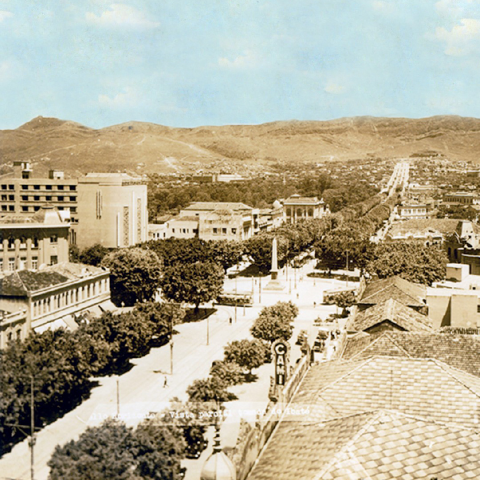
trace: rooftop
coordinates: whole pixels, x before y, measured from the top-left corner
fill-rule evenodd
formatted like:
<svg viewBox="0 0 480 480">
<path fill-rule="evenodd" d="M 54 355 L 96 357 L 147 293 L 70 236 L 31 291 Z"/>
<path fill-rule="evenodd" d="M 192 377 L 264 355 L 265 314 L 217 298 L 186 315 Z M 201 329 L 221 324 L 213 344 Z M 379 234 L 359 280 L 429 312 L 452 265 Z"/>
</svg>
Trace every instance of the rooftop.
<svg viewBox="0 0 480 480">
<path fill-rule="evenodd" d="M 69 223 L 64 221 L 59 211 L 55 207 L 47 206 L 43 206 L 36 212 L 31 214 L 5 213 L 0 214 L 0 226 L 5 225 L 11 226 L 14 225 L 37 225 L 39 224 L 53 226 L 61 226 L 68 227 Z"/>
<path fill-rule="evenodd" d="M 241 211 L 246 210 L 250 211 L 254 209 L 253 208 L 243 203 L 237 202 L 195 202 L 186 207 L 182 210 L 188 210 L 192 211 L 199 210 L 209 211 L 216 210 L 232 210 Z"/>
<path fill-rule="evenodd" d="M 433 233 L 437 233 L 446 234 L 455 232 L 459 221 L 455 219 L 413 219 L 392 224 L 390 229 L 388 235 L 392 237 L 402 235 L 409 233 L 420 233 L 424 234 Z"/>
<path fill-rule="evenodd" d="M 391 298 L 378 303 L 364 311 L 357 313 L 346 328 L 351 331 L 367 331 L 373 327 L 385 322 L 388 322 L 400 330 L 419 332 L 429 332 L 433 330 L 432 324 L 428 317 L 401 303 Z"/>
<path fill-rule="evenodd" d="M 34 292 L 75 280 L 78 280 L 87 276 L 100 274 L 106 272 L 104 269 L 88 265 L 72 263 L 60 263 L 37 271 L 23 270 L 17 271 L 0 278 L 0 296 L 9 297 L 24 297 Z"/>
<path fill-rule="evenodd" d="M 286 415 L 284 419 L 300 423 L 308 423 L 328 420 L 379 409 L 397 410 L 402 413 L 425 417 L 433 421 L 469 428 L 480 428 L 477 408 L 471 406 L 480 404 L 480 378 L 435 359 L 413 358 L 394 356 L 373 356 L 368 358 L 343 359 L 327 362 L 312 366 L 301 383 L 292 402 L 293 407 L 308 407 L 308 411 L 301 415 Z"/>
<path fill-rule="evenodd" d="M 378 480 L 423 478 L 447 478 L 464 479 L 477 478 L 480 474 L 480 446 L 479 435 L 476 431 L 449 427 L 441 424 L 392 411 L 379 410 L 321 423 L 299 426 L 294 423 L 281 423 L 248 480 L 286 480 L 297 479 L 352 480 L 363 479 Z"/>
<path fill-rule="evenodd" d="M 323 199 L 320 200 L 316 197 L 302 197 L 298 195 L 293 195 L 283 201 L 284 205 L 290 205 L 294 204 L 305 205 L 316 205 L 324 203 Z"/>
<path fill-rule="evenodd" d="M 394 276 L 385 279 L 375 280 L 368 283 L 358 303 L 361 304 L 376 304 L 389 299 L 393 299 L 408 306 L 415 307 L 420 307 L 425 305 L 424 301 L 426 294 L 426 287 L 422 285 L 412 283 L 398 276 Z"/>
<path fill-rule="evenodd" d="M 426 358 L 439 360 L 451 366 L 476 376 L 480 377 L 480 336 L 445 333 L 421 333 L 390 331 L 370 335 L 363 333 L 349 338 L 342 354 L 342 358 L 348 360 L 355 360 L 367 358 L 376 355 L 383 355 L 413 358 Z"/>
</svg>

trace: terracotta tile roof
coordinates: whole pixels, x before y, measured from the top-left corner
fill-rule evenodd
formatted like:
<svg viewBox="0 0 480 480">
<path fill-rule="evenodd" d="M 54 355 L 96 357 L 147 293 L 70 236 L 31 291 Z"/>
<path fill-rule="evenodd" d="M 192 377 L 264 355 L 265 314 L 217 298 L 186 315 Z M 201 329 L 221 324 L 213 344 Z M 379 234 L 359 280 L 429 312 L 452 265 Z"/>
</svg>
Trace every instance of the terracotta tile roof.
<svg viewBox="0 0 480 480">
<path fill-rule="evenodd" d="M 407 480 L 417 478 L 428 480 L 432 478 L 454 479 L 458 480 L 480 478 L 480 444 L 479 433 L 473 430 L 456 428 L 392 411 L 380 410 L 321 423 L 300 426 L 294 423 L 282 423 L 269 442 L 258 463 L 249 476 L 248 480 L 358 480 L 363 479 L 376 480 L 397 479 Z"/>
<path fill-rule="evenodd" d="M 391 298 L 404 304 L 404 305 L 416 307 L 425 306 L 423 301 L 426 297 L 426 287 L 422 285 L 412 283 L 398 276 L 395 276 L 384 279 L 371 281 L 366 287 L 358 303 L 361 304 L 376 304 Z"/>
<path fill-rule="evenodd" d="M 391 331 L 378 334 L 366 335 L 356 335 L 348 340 L 341 356 L 345 359 L 356 360 L 370 357 L 374 355 L 405 356 L 404 357 L 437 359 L 451 366 L 468 373 L 480 377 L 480 336 L 474 335 L 469 335 L 438 333 L 422 333 L 400 332 Z"/>
<path fill-rule="evenodd" d="M 29 292 L 34 292 L 46 288 L 84 277 L 106 272 L 104 269 L 88 265 L 72 263 L 67 262 L 54 265 L 37 271 L 21 270 L 0 278 L 0 296 L 9 297 L 9 296 L 22 297 L 28 296 Z"/>
<path fill-rule="evenodd" d="M 387 299 L 357 314 L 347 325 L 347 330 L 354 331 L 366 331 L 387 321 L 393 328 L 401 330 L 420 332 L 428 332 L 433 330 L 432 324 L 428 317 L 419 313 L 411 308 L 393 299 Z"/>
<path fill-rule="evenodd" d="M 284 200 L 284 205 L 297 205 L 295 204 L 304 205 L 317 205 L 323 203 L 324 203 L 323 199 L 320 200 L 316 197 L 308 197 L 292 196 Z"/>
<path fill-rule="evenodd" d="M 297 422 L 323 421 L 377 409 L 386 409 L 397 410 L 403 413 L 427 417 L 435 421 L 470 428 L 480 428 L 479 415 L 475 406 L 480 404 L 480 379 L 437 360 L 412 358 L 375 356 L 365 359 L 330 361 L 311 367 L 298 389 L 292 403 L 295 408 L 308 408 L 308 413 L 285 418 Z"/>
<path fill-rule="evenodd" d="M 237 202 L 194 202 L 182 210 L 203 210 L 207 211 L 218 210 L 227 210 L 242 211 L 246 210 L 250 211 L 254 209 L 253 208 L 243 203 Z"/>
<path fill-rule="evenodd" d="M 392 225 L 388 233 L 389 236 L 405 235 L 407 233 L 411 233 L 418 234 L 423 233 L 433 233 L 437 232 L 442 234 L 453 233 L 456 229 L 459 222 L 457 219 L 412 219 L 392 224 Z"/>
</svg>

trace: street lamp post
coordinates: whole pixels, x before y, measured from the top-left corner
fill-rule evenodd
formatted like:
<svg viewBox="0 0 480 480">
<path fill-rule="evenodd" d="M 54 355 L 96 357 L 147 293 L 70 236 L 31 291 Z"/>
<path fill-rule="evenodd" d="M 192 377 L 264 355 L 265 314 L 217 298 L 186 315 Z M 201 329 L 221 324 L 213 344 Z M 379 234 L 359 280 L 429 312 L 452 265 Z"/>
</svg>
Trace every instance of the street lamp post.
<svg viewBox="0 0 480 480">
<path fill-rule="evenodd" d="M 259 303 L 261 303 L 261 289 L 262 277 L 259 277 Z"/>
<path fill-rule="evenodd" d="M 207 316 L 207 341 L 206 343 L 208 347 L 209 345 L 209 316 Z"/>
</svg>

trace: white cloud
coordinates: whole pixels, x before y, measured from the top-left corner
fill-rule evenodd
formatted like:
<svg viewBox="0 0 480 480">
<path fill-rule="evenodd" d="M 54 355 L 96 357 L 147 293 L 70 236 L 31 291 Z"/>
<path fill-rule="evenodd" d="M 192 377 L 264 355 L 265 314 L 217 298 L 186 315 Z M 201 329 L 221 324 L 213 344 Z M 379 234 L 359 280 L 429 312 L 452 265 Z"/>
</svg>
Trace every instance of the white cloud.
<svg viewBox="0 0 480 480">
<path fill-rule="evenodd" d="M 130 6 L 122 4 L 111 4 L 109 10 L 102 12 L 99 16 L 89 12 L 86 13 L 86 18 L 87 22 L 93 24 L 101 26 L 114 27 L 145 28 L 154 28 L 159 27 L 160 23 L 149 19 L 146 14 Z"/>
<path fill-rule="evenodd" d="M 440 0 L 436 2 L 435 7 L 438 14 L 446 17 L 447 18 L 459 18 L 473 8 L 475 8 L 475 3 L 478 3 L 478 0 Z"/>
<path fill-rule="evenodd" d="M 19 62 L 10 60 L 5 60 L 7 61 L 0 62 L 0 82 L 5 82 L 17 78 L 22 75 L 23 67 Z"/>
<path fill-rule="evenodd" d="M 330 82 L 325 86 L 324 91 L 330 94 L 334 94 L 336 95 L 341 94 L 345 91 L 345 87 L 344 86 L 334 82 Z"/>
<path fill-rule="evenodd" d="M 480 20 L 472 18 L 465 18 L 460 20 L 460 24 L 454 26 L 450 31 L 443 27 L 437 27 L 435 34 L 435 38 L 440 41 L 445 42 L 446 46 L 445 50 L 445 54 L 453 56 L 464 56 L 479 48 L 480 34 Z"/>
<path fill-rule="evenodd" d="M 251 68 L 257 66 L 260 62 L 260 58 L 254 51 L 248 50 L 241 55 L 236 56 L 235 58 L 231 59 L 224 57 L 219 58 L 218 63 L 221 67 L 235 69 L 240 69 Z"/>
<path fill-rule="evenodd" d="M 394 11 L 395 7 L 392 3 L 382 0 L 376 0 L 372 1 L 372 6 L 375 11 L 383 13 L 391 13 Z"/>
<path fill-rule="evenodd" d="M 105 94 L 98 95 L 98 101 L 101 106 L 112 109 L 120 109 L 138 106 L 140 102 L 139 96 L 135 90 L 129 87 L 125 88 L 123 93 L 119 93 L 112 97 Z"/>
<path fill-rule="evenodd" d="M 4 11 L 0 10 L 0 22 L 2 22 L 6 19 L 12 17 L 13 17 L 13 13 L 12 13 L 8 11 Z"/>
</svg>

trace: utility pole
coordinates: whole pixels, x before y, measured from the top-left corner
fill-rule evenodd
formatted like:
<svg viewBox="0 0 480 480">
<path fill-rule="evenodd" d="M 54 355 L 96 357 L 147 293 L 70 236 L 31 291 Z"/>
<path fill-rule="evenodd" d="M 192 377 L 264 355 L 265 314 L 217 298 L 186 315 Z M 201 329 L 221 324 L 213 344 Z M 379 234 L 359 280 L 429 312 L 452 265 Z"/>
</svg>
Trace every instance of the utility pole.
<svg viewBox="0 0 480 480">
<path fill-rule="evenodd" d="M 261 284 L 262 278 L 260 275 L 259 280 L 259 303 L 261 303 Z"/>
<path fill-rule="evenodd" d="M 30 376 L 31 382 L 30 409 L 31 417 L 29 426 L 17 424 L 12 424 L 6 423 L 3 425 L 13 427 L 14 429 L 18 428 L 25 436 L 29 437 L 28 441 L 28 445 L 30 449 L 30 476 L 31 480 L 34 480 L 35 476 L 34 471 L 34 447 L 36 442 L 35 433 L 36 427 L 35 429 L 34 404 L 34 376 L 32 375 Z M 25 429 L 30 429 L 30 433 L 25 433 L 28 431 Z"/>
<path fill-rule="evenodd" d="M 117 413 L 117 417 L 119 417 L 120 411 L 120 393 L 119 382 L 119 378 L 117 375 L 116 382 L 116 397 Z"/>
<path fill-rule="evenodd" d="M 173 349 L 174 345 L 173 338 L 173 316 L 171 316 L 170 321 L 170 374 L 173 375 Z"/>
</svg>

